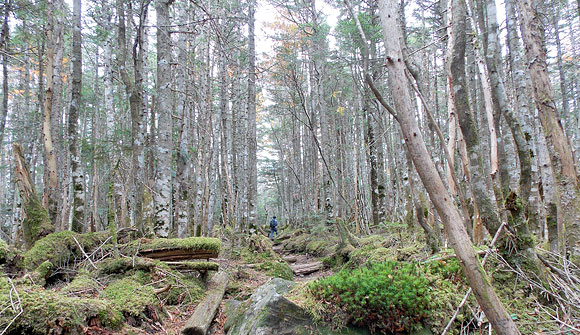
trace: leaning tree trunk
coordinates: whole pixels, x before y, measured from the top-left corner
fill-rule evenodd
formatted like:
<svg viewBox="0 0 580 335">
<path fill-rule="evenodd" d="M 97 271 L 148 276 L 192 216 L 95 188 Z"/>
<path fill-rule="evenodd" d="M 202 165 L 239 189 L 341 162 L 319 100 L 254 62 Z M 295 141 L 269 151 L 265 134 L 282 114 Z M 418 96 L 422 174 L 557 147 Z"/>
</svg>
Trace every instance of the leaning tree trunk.
<svg viewBox="0 0 580 335">
<path fill-rule="evenodd" d="M 77 127 L 81 102 L 82 76 L 82 53 L 81 44 L 82 40 L 81 33 L 81 0 L 74 0 L 73 5 L 73 23 L 72 68 L 72 89 L 71 100 L 69 108 L 68 130 L 69 140 L 70 161 L 71 169 L 73 198 L 72 209 L 72 230 L 78 232 L 83 231 L 84 207 L 84 176 L 81 168 L 78 140 L 78 132 Z"/>
<path fill-rule="evenodd" d="M 565 227 L 571 254 L 576 257 L 580 257 L 580 198 L 578 194 L 578 184 L 572 152 L 560 121 L 549 76 L 548 66 L 546 60 L 546 51 L 543 40 L 544 32 L 539 10 L 542 5 L 543 0 L 516 0 L 520 21 L 520 27 L 528 61 L 528 68 L 533 88 L 534 100 L 539 113 L 540 120 L 546 141 L 552 167 L 557 186 L 557 216 L 558 224 Z"/>
<path fill-rule="evenodd" d="M 33 181 L 30 176 L 26 163 L 22 148 L 18 143 L 13 143 L 13 151 L 15 162 L 15 173 L 17 182 L 22 200 L 22 207 L 24 211 L 23 229 L 25 245 L 27 249 L 31 248 L 34 242 L 54 231 L 54 225 L 52 224 L 47 211 L 41 204 L 37 197 Z"/>
<path fill-rule="evenodd" d="M 169 7 L 173 0 L 158 0 L 156 4 L 157 22 L 157 84 L 156 107 L 159 118 L 157 148 L 157 177 L 155 183 L 155 219 L 154 226 L 155 234 L 159 237 L 168 237 L 171 230 L 171 201 L 172 189 L 171 184 L 172 152 L 173 146 L 172 141 L 173 131 L 171 93 L 171 42 L 169 32 L 170 19 L 169 16 Z"/>
<path fill-rule="evenodd" d="M 488 277 L 477 259 L 470 240 L 452 198 L 439 175 L 428 151 L 414 115 L 414 109 L 405 75 L 406 69 L 404 58 L 400 42 L 401 33 L 398 24 L 397 1 L 379 0 L 380 15 L 385 43 L 388 47 L 386 57 L 386 63 L 389 74 L 389 85 L 391 89 L 400 126 L 411 157 L 419 175 L 444 224 L 449 236 L 450 242 L 458 257 L 464 273 L 470 285 L 473 289 L 477 300 L 498 335 L 507 335 L 520 334 L 514 322 L 506 311 L 491 285 Z"/>
</svg>

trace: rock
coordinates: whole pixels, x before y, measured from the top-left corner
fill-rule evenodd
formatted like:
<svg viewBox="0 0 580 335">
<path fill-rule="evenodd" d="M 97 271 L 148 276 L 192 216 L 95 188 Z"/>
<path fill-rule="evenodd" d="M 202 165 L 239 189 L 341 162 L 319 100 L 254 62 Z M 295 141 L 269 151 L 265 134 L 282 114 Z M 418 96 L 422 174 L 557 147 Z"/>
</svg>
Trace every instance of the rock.
<svg viewBox="0 0 580 335">
<path fill-rule="evenodd" d="M 315 334 L 336 335 L 340 334 L 347 335 L 353 335 L 358 334 L 363 335 L 370 334 L 365 330 L 357 330 L 347 329 L 342 332 L 333 332 L 324 327 L 316 325 L 309 315 L 300 307 L 284 297 L 283 294 L 289 291 L 295 284 L 289 281 L 278 278 L 274 278 L 256 290 L 254 294 L 246 301 L 242 303 L 236 302 L 226 302 L 226 314 L 227 320 L 224 328 L 228 335 L 306 335 Z"/>
</svg>

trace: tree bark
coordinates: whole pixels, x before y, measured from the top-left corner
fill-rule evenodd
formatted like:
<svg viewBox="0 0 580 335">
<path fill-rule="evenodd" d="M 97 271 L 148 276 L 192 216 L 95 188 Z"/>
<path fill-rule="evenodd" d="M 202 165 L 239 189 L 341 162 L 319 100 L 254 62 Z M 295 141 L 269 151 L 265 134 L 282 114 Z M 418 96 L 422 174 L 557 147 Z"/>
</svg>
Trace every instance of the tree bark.
<svg viewBox="0 0 580 335">
<path fill-rule="evenodd" d="M 398 119 L 409 152 L 421 179 L 435 206 L 446 228 L 452 246 L 455 250 L 468 281 L 475 293 L 476 298 L 496 332 L 500 335 L 519 334 L 514 322 L 504 308 L 490 283 L 486 273 L 477 259 L 466 231 L 461 222 L 461 218 L 448 191 L 439 175 L 427 149 L 415 118 L 405 73 L 406 69 L 400 41 L 401 36 L 397 19 L 397 1 L 379 0 L 379 6 L 383 33 L 385 44 L 389 46 L 386 56 L 386 63 L 389 74 L 389 83 L 394 101 Z"/>
<path fill-rule="evenodd" d="M 540 15 L 540 8 L 543 2 L 542 0 L 516 0 L 520 21 L 520 27 L 528 61 L 528 68 L 533 88 L 534 98 L 546 141 L 552 168 L 557 186 L 557 215 L 558 225 L 565 227 L 571 254 L 576 257 L 580 257 L 580 198 L 578 194 L 578 184 L 575 167 L 570 147 L 559 117 L 549 76 L 548 66 L 546 60 L 546 51 L 543 40 L 544 32 Z M 564 246 L 560 246 L 561 251 Z"/>
<path fill-rule="evenodd" d="M 56 43 L 53 35 L 54 19 L 54 1 L 48 1 L 47 6 L 47 18 L 45 31 L 47 44 L 46 87 L 44 98 L 43 119 L 42 128 L 43 140 L 47 173 L 47 177 L 43 201 L 48 211 L 51 221 L 55 222 L 57 210 L 56 206 L 58 202 L 56 193 L 58 184 L 57 173 L 57 166 L 56 155 L 52 137 L 52 130 L 51 119 L 53 103 L 54 89 L 55 47 Z"/>
<path fill-rule="evenodd" d="M 155 183 L 155 215 L 154 228 L 155 234 L 159 237 L 168 237 L 171 232 L 171 211 L 172 179 L 171 174 L 172 170 L 173 132 L 173 117 L 171 82 L 171 37 L 169 33 L 170 19 L 169 9 L 173 0 L 157 0 L 156 5 L 157 31 L 157 59 L 156 108 L 159 119 L 158 130 L 158 137 L 156 145 L 157 171 Z"/>
<path fill-rule="evenodd" d="M 255 20 L 254 16 L 255 12 L 255 0 L 249 0 L 248 33 L 248 102 L 247 106 L 248 128 L 247 137 L 248 149 L 248 193 L 247 198 L 248 210 L 248 224 L 252 225 L 256 225 L 257 221 L 257 159 L 256 116 L 256 69 L 255 60 L 256 56 L 255 45 L 255 31 L 254 33 Z"/>
<path fill-rule="evenodd" d="M 20 190 L 24 212 L 23 230 L 26 249 L 31 248 L 34 242 L 51 233 L 54 231 L 54 226 L 51 221 L 45 208 L 40 203 L 37 197 L 33 181 L 30 176 L 22 149 L 18 143 L 13 143 L 13 151 L 15 162 L 15 172 L 18 186 Z"/>
<path fill-rule="evenodd" d="M 81 0 L 74 0 L 73 5 L 73 23 L 72 68 L 72 89 L 71 100 L 69 108 L 68 133 L 69 139 L 70 163 L 72 182 L 73 197 L 72 210 L 72 230 L 78 232 L 82 232 L 84 228 L 84 175 L 81 166 L 78 139 L 78 132 L 77 127 L 79 119 L 79 111 L 81 106 L 82 74 L 82 52 L 81 45 L 82 41 L 81 30 Z"/>
</svg>

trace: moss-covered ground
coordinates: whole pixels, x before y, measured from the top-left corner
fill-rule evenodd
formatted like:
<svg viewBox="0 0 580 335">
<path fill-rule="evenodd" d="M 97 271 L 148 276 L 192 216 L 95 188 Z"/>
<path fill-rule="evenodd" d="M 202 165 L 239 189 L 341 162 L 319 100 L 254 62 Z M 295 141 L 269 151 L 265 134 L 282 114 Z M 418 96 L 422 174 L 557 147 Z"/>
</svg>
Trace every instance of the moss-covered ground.
<svg viewBox="0 0 580 335">
<path fill-rule="evenodd" d="M 138 244 L 150 248 L 164 248 L 172 246 L 179 248 L 200 248 L 204 250 L 219 251 L 221 242 L 216 239 L 197 238 L 193 239 L 131 242 L 127 245 L 119 245 L 120 256 L 115 258 L 109 232 L 82 234 L 66 231 L 51 234 L 39 240 L 25 254 L 0 242 L 0 263 L 5 271 L 0 271 L 0 332 L 7 326 L 7 334 L 59 334 L 108 333 L 125 328 L 141 327 L 148 332 L 159 330 L 163 319 L 171 318 L 170 313 L 180 313 L 178 308 L 174 309 L 170 306 L 179 306 L 186 311 L 198 301 L 205 291 L 205 283 L 200 273 L 219 269 L 219 264 L 212 262 L 184 262 L 186 269 L 177 270 L 163 262 L 137 256 L 126 252 Z M 18 261 L 18 271 L 5 272 L 7 263 Z"/>
</svg>

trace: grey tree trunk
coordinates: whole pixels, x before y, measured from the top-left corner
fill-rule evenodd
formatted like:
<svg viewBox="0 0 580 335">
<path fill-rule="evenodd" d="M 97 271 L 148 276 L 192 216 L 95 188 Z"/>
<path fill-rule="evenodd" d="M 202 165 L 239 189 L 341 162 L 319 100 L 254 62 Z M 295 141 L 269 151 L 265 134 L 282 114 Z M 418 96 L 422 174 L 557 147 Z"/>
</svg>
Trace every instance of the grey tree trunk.
<svg viewBox="0 0 580 335">
<path fill-rule="evenodd" d="M 73 23 L 72 68 L 72 87 L 71 100 L 69 108 L 68 133 L 69 139 L 70 163 L 72 182 L 72 230 L 78 232 L 82 232 L 84 228 L 85 195 L 84 194 L 84 174 L 81 167 L 78 139 L 79 138 L 77 127 L 79 119 L 79 113 L 81 105 L 82 75 L 82 52 L 81 45 L 82 41 L 81 30 L 81 0 L 74 0 L 73 5 Z"/>
<path fill-rule="evenodd" d="M 171 174 L 173 162 L 172 156 L 173 146 L 172 135 L 173 137 L 173 118 L 171 80 L 171 37 L 169 33 L 170 18 L 169 13 L 170 6 L 173 0 L 156 0 L 156 7 L 157 29 L 157 71 L 156 94 L 156 113 L 159 119 L 157 145 L 156 149 L 157 169 L 155 184 L 155 213 L 154 226 L 155 234 L 160 237 L 168 237 L 171 232 L 171 211 L 172 179 Z"/>
<path fill-rule="evenodd" d="M 255 0 L 249 0 L 248 33 L 248 100 L 247 109 L 248 125 L 247 138 L 248 150 L 247 154 L 248 170 L 248 193 L 247 198 L 248 210 L 248 224 L 252 225 L 256 225 L 257 221 L 257 160 L 256 107 L 256 92 L 255 88 L 256 84 L 255 45 L 255 34 L 254 29 L 255 21 L 254 17 L 255 11 Z"/>
<path fill-rule="evenodd" d="M 580 257 L 580 198 L 578 194 L 578 184 L 575 167 L 570 146 L 560 121 L 549 76 L 548 67 L 546 60 L 546 51 L 543 39 L 544 31 L 539 10 L 543 0 L 516 0 L 520 21 L 520 27 L 528 61 L 528 68 L 533 88 L 534 98 L 545 137 L 551 164 L 557 186 L 557 215 L 558 225 L 565 228 L 571 254 L 576 258 Z M 561 244 L 559 248 L 563 250 L 565 246 Z"/>
</svg>

